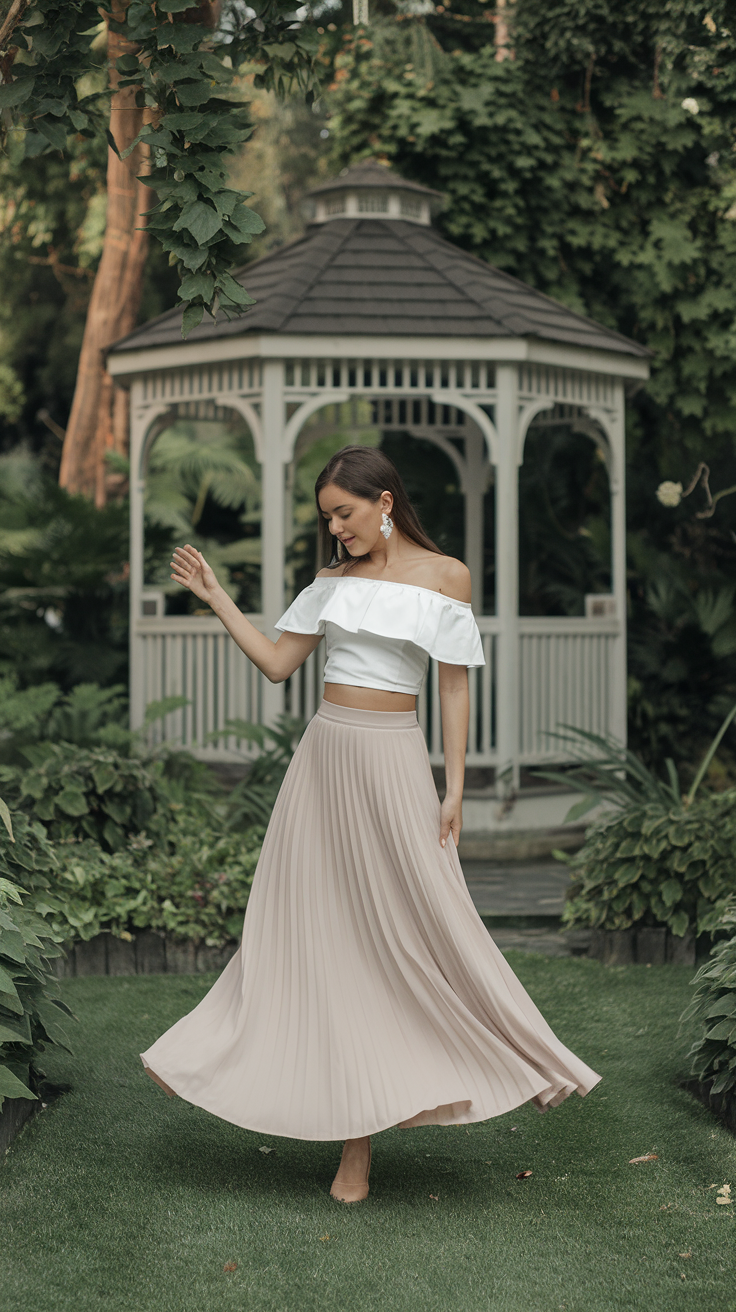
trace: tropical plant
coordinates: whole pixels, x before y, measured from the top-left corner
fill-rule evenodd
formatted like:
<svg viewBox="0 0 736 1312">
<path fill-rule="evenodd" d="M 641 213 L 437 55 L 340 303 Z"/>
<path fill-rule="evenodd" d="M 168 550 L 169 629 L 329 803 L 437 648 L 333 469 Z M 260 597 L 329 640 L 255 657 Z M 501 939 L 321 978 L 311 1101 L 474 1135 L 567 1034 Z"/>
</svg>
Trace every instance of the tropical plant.
<svg viewBox="0 0 736 1312">
<path fill-rule="evenodd" d="M 707 742 L 736 696 L 736 625 L 731 563 L 732 549 L 718 550 L 719 534 L 698 525 L 692 532 L 683 524 L 669 551 L 655 551 L 631 534 L 628 553 L 636 566 L 640 584 L 631 588 L 632 613 L 629 642 L 629 702 L 630 738 L 640 755 L 651 764 L 668 754 L 683 763 Z M 730 767 L 733 783 L 733 755 L 729 763 L 724 763 L 724 771 Z M 711 546 L 706 555 L 703 539 Z"/>
<path fill-rule="evenodd" d="M 667 759 L 667 781 L 656 776 L 632 753 L 608 738 L 568 728 L 555 735 L 578 762 L 568 771 L 537 771 L 538 776 L 579 789 L 584 795 L 568 812 L 567 821 L 579 819 L 603 802 L 610 810 L 587 830 L 583 847 L 573 856 L 560 852 L 554 854 L 569 865 L 571 882 L 563 915 L 565 925 L 614 930 L 629 929 L 634 923 L 666 925 L 674 935 L 714 932 L 727 900 L 736 893 L 736 789 L 697 797 L 719 745 L 736 715 L 734 705 L 706 753 L 687 794 L 683 794 L 674 761 Z"/>
<path fill-rule="evenodd" d="M 4 801 L 0 804 L 0 1109 L 6 1097 L 36 1099 L 44 1075 L 38 1061 L 50 1043 L 69 1048 L 63 1019 L 74 1015 L 60 998 L 53 962 L 61 955 L 63 935 L 55 930 L 48 920 L 57 902 L 50 890 L 58 865 L 42 826 L 19 813 L 12 817 Z"/>
<path fill-rule="evenodd" d="M 733 1101 L 736 1081 L 736 906 L 732 901 L 719 920 L 718 929 L 735 935 L 717 943 L 711 951 L 710 958 L 697 972 L 692 982 L 696 990 L 691 1002 L 682 1015 L 681 1024 L 696 1018 L 702 1023 L 704 1032 L 694 1043 L 689 1053 L 692 1063 L 692 1072 L 701 1084 L 707 1084 L 711 1095 L 721 1095 L 724 1101 Z"/>
<path fill-rule="evenodd" d="M 162 432 L 153 445 L 149 460 L 146 493 L 146 582 L 176 595 L 182 591 L 170 581 L 170 553 L 176 542 L 187 541 L 202 550 L 228 592 L 250 611 L 260 610 L 261 514 L 261 483 L 250 434 L 241 422 L 230 423 L 180 420 Z"/>
<path fill-rule="evenodd" d="M 256 744 L 260 750 L 258 756 L 249 764 L 247 776 L 232 789 L 227 802 L 227 828 L 235 830 L 247 830 L 256 825 L 267 825 L 277 796 L 297 744 L 306 728 L 305 720 L 282 714 L 277 716 L 275 726 L 265 726 L 237 719 L 227 721 L 223 730 L 211 733 L 207 740 L 216 741 L 227 738 Z"/>
<path fill-rule="evenodd" d="M 613 818 L 599 821 L 587 831 L 583 847 L 572 857 L 556 853 L 568 862 L 570 881 L 563 916 L 565 926 L 623 931 L 638 923 L 645 926 L 664 925 L 675 935 L 715 933 L 724 907 L 736 891 L 736 789 L 725 793 L 702 796 L 688 809 L 656 802 L 631 805 Z"/>
<path fill-rule="evenodd" d="M 83 496 L 71 496 L 57 485 L 26 450 L 0 457 L 0 669 L 12 665 L 25 685 L 54 679 L 67 688 L 77 683 L 93 680 L 115 684 L 127 671 L 128 575 L 128 517 L 125 503 L 113 503 L 99 510 Z"/>
<path fill-rule="evenodd" d="M 201 818 L 210 814 L 217 802 L 218 790 L 216 779 L 206 766 L 186 752 L 164 749 L 156 753 L 141 754 L 141 734 L 136 735 L 113 724 L 112 733 L 99 730 L 97 743 L 87 747 L 43 737 L 16 749 L 23 763 L 0 765 L 0 777 L 6 792 L 19 808 L 43 823 L 50 838 L 57 843 L 92 838 L 107 850 L 119 850 L 129 838 L 145 830 L 158 834 L 167 830 L 172 812 L 186 807 Z M 164 714 L 182 703 L 180 698 L 153 707 L 153 715 Z M 115 745 L 104 744 L 104 738 L 112 738 Z"/>
<path fill-rule="evenodd" d="M 104 689 L 95 684 L 80 684 L 64 695 L 59 685 L 49 682 L 20 690 L 16 673 L 0 675 L 0 764 L 24 764 L 23 749 L 42 740 L 61 740 L 82 747 L 102 744 L 119 747 L 131 743 L 133 737 L 123 722 L 128 700 L 122 684 Z"/>
</svg>

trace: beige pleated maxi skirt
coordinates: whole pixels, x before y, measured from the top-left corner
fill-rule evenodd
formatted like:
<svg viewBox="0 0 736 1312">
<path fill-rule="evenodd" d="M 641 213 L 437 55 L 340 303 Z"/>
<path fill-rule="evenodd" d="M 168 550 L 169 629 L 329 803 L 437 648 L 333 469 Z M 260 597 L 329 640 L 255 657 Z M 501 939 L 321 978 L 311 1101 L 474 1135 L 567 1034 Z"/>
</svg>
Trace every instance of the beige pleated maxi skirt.
<svg viewBox="0 0 736 1312">
<path fill-rule="evenodd" d="M 296 748 L 274 807 L 255 874 L 240 947 L 202 1002 L 141 1055 L 144 1064 L 182 1098 L 232 1123 L 255 1131 L 307 1140 L 342 1140 L 410 1124 L 464 1124 L 498 1116 L 530 1100 L 542 1111 L 575 1091 L 584 1096 L 601 1078 L 558 1040 L 487 933 L 468 894 L 452 835 L 443 849 L 439 843 L 440 807 L 423 734 L 414 712 L 385 712 L 348 708 L 323 701 Z"/>
</svg>

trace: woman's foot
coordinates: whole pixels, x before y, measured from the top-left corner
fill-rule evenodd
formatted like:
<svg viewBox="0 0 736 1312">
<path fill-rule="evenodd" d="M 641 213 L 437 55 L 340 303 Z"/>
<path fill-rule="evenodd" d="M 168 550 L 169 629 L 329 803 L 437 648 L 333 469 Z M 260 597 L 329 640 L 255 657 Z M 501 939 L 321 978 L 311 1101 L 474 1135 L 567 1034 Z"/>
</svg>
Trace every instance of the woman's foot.
<svg viewBox="0 0 736 1312">
<path fill-rule="evenodd" d="M 361 1201 L 367 1197 L 369 1190 L 368 1179 L 371 1161 L 371 1149 L 370 1136 L 348 1140 L 344 1144 L 341 1162 L 330 1191 L 332 1197 L 341 1202 L 350 1203 Z"/>
</svg>

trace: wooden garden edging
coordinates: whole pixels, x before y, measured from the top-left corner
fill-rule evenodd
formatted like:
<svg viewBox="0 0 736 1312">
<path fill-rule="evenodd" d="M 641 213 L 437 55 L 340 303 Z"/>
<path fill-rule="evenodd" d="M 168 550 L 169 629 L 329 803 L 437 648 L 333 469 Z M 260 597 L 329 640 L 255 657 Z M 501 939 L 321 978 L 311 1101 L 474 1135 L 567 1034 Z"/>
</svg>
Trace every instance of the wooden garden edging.
<svg viewBox="0 0 736 1312">
<path fill-rule="evenodd" d="M 696 959 L 696 947 L 694 935 L 687 933 L 683 938 L 673 935 L 665 926 L 633 928 L 619 931 L 593 930 L 588 956 L 609 965 L 622 965 L 635 964 L 661 965 L 669 963 L 694 966 Z"/>
<path fill-rule="evenodd" d="M 77 941 L 65 947 L 66 956 L 58 958 L 56 974 L 60 978 L 99 975 L 122 976 L 165 973 L 190 974 L 221 971 L 237 950 L 238 943 L 233 942 L 220 949 L 196 944 L 189 940 L 179 940 L 147 930 L 135 934 L 130 942 L 106 933 L 100 934 L 87 941 Z"/>
<path fill-rule="evenodd" d="M 147 930 L 138 932 L 129 942 L 105 932 L 85 942 L 78 941 L 66 947 L 66 956 L 57 960 L 57 975 L 61 978 L 97 975 L 122 976 L 165 973 L 190 974 L 221 971 L 237 950 L 238 943 L 233 941 L 224 947 L 217 948 L 178 939 Z M 617 931 L 593 930 L 587 955 L 608 965 L 643 964 L 672 964 L 695 965 L 695 938 L 689 934 L 682 939 L 672 935 L 665 926 Z"/>
<path fill-rule="evenodd" d="M 40 1107 L 39 1101 L 25 1098 L 6 1098 L 0 1115 L 0 1154 L 4 1154 L 12 1141 L 27 1121 Z"/>
</svg>

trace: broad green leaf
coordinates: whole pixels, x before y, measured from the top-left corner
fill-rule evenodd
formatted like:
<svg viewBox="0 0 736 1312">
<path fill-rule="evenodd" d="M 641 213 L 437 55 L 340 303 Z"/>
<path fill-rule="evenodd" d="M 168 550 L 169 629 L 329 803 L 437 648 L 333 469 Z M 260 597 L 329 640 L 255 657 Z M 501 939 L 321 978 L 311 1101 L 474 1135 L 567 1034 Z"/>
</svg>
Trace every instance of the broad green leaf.
<svg viewBox="0 0 736 1312">
<path fill-rule="evenodd" d="M 201 322 L 204 312 L 204 307 L 201 305 L 188 305 L 184 311 L 182 317 L 182 337 L 186 338 L 191 330 Z"/>
<path fill-rule="evenodd" d="M 103 837 L 113 851 L 117 851 L 124 846 L 125 840 L 125 835 L 123 830 L 117 825 L 113 819 L 107 818 L 103 826 Z"/>
<path fill-rule="evenodd" d="M 0 935 L 0 955 L 6 957 L 15 962 L 22 964 L 26 957 L 24 940 L 20 932 L 3 931 Z"/>
<path fill-rule="evenodd" d="M 26 1014 L 18 1019 L 0 1015 L 0 1043 L 20 1043 L 28 1046 L 32 1041 L 29 1016 Z"/>
<path fill-rule="evenodd" d="M 252 305 L 256 302 L 245 290 L 231 275 L 226 273 L 220 275 L 217 280 L 217 283 L 224 296 L 237 305 L 242 306 Z"/>
<path fill-rule="evenodd" d="M 75 817 L 87 814 L 89 810 L 85 796 L 80 788 L 72 786 L 67 786 L 58 795 L 56 799 L 57 805 L 68 815 Z"/>
<path fill-rule="evenodd" d="M 0 817 L 5 827 L 10 838 L 11 842 L 15 842 L 13 831 L 12 820 L 10 811 L 7 805 L 3 799 L 0 799 Z"/>
<path fill-rule="evenodd" d="M 51 1002 L 39 1001 L 36 1005 L 36 1012 L 49 1038 L 56 1044 L 70 1051 L 68 1036 L 61 1021 L 59 1011 Z"/>
<path fill-rule="evenodd" d="M 37 1100 L 37 1096 L 30 1091 L 6 1066 L 0 1064 L 0 1099 L 7 1097 L 12 1098 L 21 1098 L 33 1100 Z"/>
<path fill-rule="evenodd" d="M 16 904 L 22 903 L 22 895 L 27 895 L 27 891 L 19 886 L 0 876 L 0 894 L 3 894 Z"/>
<path fill-rule="evenodd" d="M 51 145 L 57 149 L 63 151 L 66 149 L 68 134 L 69 136 L 68 127 L 60 123 L 51 122 L 48 118 L 44 118 L 35 120 L 38 131 L 42 134 Z"/>
<path fill-rule="evenodd" d="M 675 879 L 672 878 L 667 880 L 662 884 L 660 892 L 662 899 L 667 907 L 670 908 L 682 898 L 682 885 Z"/>
<path fill-rule="evenodd" d="M 187 205 L 180 216 L 172 226 L 175 231 L 185 229 L 191 233 L 197 243 L 201 245 L 207 244 L 215 234 L 221 229 L 222 221 L 215 209 L 201 201 L 197 201 L 192 204 Z"/>
<path fill-rule="evenodd" d="M 254 211 L 240 202 L 233 210 L 229 217 L 229 223 L 244 236 L 255 235 L 265 230 L 264 220 Z"/>
<path fill-rule="evenodd" d="M 729 1040 L 735 1028 L 733 1019 L 729 1017 L 719 1022 L 714 1026 L 708 1030 L 705 1036 L 706 1040 Z"/>
<path fill-rule="evenodd" d="M 719 1016 L 736 1016 L 736 993 L 732 995 L 727 995 L 719 999 L 706 1011 L 705 1015 L 707 1019 Z"/>
<path fill-rule="evenodd" d="M 108 796 L 103 799 L 102 806 L 106 814 L 110 816 L 116 823 L 122 826 L 126 824 L 130 818 L 131 809 L 129 804 L 120 800 L 114 796 Z"/>
<path fill-rule="evenodd" d="M 117 777 L 117 772 L 112 764 L 105 762 L 101 762 L 92 767 L 92 775 L 97 791 L 101 793 L 107 791 L 115 781 Z"/>
<path fill-rule="evenodd" d="M 215 287 L 215 278 L 210 274 L 200 273 L 186 275 L 182 280 L 179 293 L 181 300 L 193 300 L 198 297 L 202 298 L 205 303 L 209 303 L 214 295 Z"/>
<path fill-rule="evenodd" d="M 679 937 L 683 937 L 689 928 L 689 919 L 687 914 L 684 910 L 680 910 L 673 915 L 669 920 L 669 927 L 672 933 Z"/>
<path fill-rule="evenodd" d="M 26 76 L 0 86 L 0 109 L 12 108 L 25 102 L 34 93 L 34 76 Z"/>
</svg>

